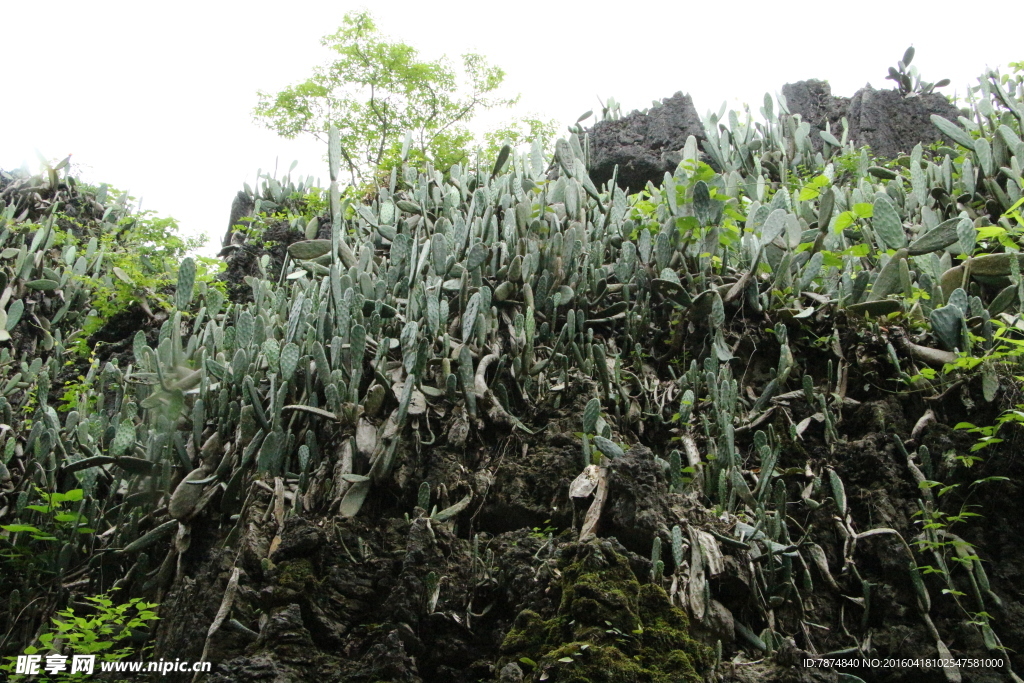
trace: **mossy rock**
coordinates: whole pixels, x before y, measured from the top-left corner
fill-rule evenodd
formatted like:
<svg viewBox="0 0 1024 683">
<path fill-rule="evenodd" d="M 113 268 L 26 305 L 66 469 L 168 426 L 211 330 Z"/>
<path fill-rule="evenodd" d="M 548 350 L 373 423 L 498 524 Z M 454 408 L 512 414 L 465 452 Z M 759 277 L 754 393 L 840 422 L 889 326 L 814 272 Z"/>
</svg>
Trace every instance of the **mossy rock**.
<svg viewBox="0 0 1024 683">
<path fill-rule="evenodd" d="M 301 591 L 315 587 L 319 584 L 316 577 L 316 572 L 311 561 L 306 558 L 300 558 L 283 563 L 278 566 L 277 584 L 297 591 Z"/>
<path fill-rule="evenodd" d="M 684 681 L 699 682 L 711 663 L 711 651 L 691 638 L 686 613 L 672 605 L 662 587 L 639 582 L 624 557 L 606 541 L 596 540 L 565 549 L 560 562 L 561 580 L 561 601 L 556 613 L 546 619 L 533 610 L 522 610 L 502 643 L 503 665 L 509 661 L 533 662 L 535 667 L 526 664 L 528 680 L 539 680 L 543 672 L 547 674 L 545 680 L 572 683 L 676 683 Z"/>
</svg>

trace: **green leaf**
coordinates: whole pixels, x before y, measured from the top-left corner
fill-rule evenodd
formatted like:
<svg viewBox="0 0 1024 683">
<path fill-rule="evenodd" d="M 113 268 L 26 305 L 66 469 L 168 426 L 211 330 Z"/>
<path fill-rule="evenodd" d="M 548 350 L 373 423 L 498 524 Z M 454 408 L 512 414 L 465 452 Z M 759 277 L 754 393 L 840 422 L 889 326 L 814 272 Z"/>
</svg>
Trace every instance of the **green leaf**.
<svg viewBox="0 0 1024 683">
<path fill-rule="evenodd" d="M 491 177 L 497 176 L 504 166 L 512 150 L 511 146 L 505 143 L 502 147 L 497 157 L 492 170 Z"/>
<path fill-rule="evenodd" d="M 470 249 L 466 261 L 466 268 L 471 271 L 484 263 L 488 255 L 489 251 L 483 243 L 477 241 Z"/>
<path fill-rule="evenodd" d="M 856 219 L 856 215 L 851 211 L 845 211 L 837 216 L 834 225 L 834 232 L 839 233 L 853 224 Z"/>
<path fill-rule="evenodd" d="M 413 139 L 411 131 L 407 131 L 405 138 L 402 145 L 400 154 L 400 158 L 403 162 L 407 160 L 409 153 L 411 144 Z"/>
<path fill-rule="evenodd" d="M 462 318 L 462 338 L 463 342 L 467 343 L 471 340 L 480 307 L 481 296 L 479 290 L 471 296 L 463 313 Z"/>
<path fill-rule="evenodd" d="M 322 240 L 316 239 L 295 242 L 288 246 L 288 253 L 293 259 L 300 260 L 308 260 L 315 259 L 326 254 L 330 253 L 333 241 L 325 239 Z"/>
<path fill-rule="evenodd" d="M 400 335 L 400 339 L 403 353 L 403 364 L 407 374 L 413 373 L 417 357 L 418 335 L 419 325 L 417 321 L 411 321 L 406 323 Z"/>
<path fill-rule="evenodd" d="M 970 218 L 962 217 L 957 224 L 956 229 L 960 249 L 962 254 L 969 255 L 973 253 L 976 242 L 977 236 L 973 221 Z"/>
<path fill-rule="evenodd" d="M 127 284 L 131 286 L 135 286 L 134 280 L 120 267 L 115 266 L 111 269 L 117 277 L 121 280 Z"/>
<path fill-rule="evenodd" d="M 703 227 L 709 224 L 712 218 L 713 212 L 713 207 L 708 185 L 703 181 L 697 181 L 693 188 L 693 205 L 694 213 L 698 220 L 699 224 Z"/>
<path fill-rule="evenodd" d="M 958 226 L 961 219 L 958 216 L 943 222 L 914 241 L 908 248 L 909 255 L 913 256 L 922 255 L 944 249 L 958 240 Z"/>
<path fill-rule="evenodd" d="M 822 262 L 822 266 L 826 268 L 833 267 L 838 268 L 842 268 L 844 263 L 840 257 L 831 252 L 817 252 L 822 254 L 823 258 Z"/>
<path fill-rule="evenodd" d="M 831 133 L 827 131 L 823 130 L 819 131 L 819 135 L 824 141 L 833 146 L 838 148 L 842 148 L 841 142 Z"/>
<path fill-rule="evenodd" d="M 933 332 L 945 349 L 950 350 L 961 345 L 961 327 L 964 316 L 963 311 L 957 306 L 951 304 L 932 310 L 929 316 Z"/>
<path fill-rule="evenodd" d="M 725 323 L 725 312 L 723 299 L 717 290 L 712 290 L 711 310 L 709 319 L 712 329 L 722 329 Z"/>
<path fill-rule="evenodd" d="M 983 483 L 995 481 L 1010 481 L 1010 477 L 1000 476 L 992 476 L 988 477 L 982 478 L 971 482 L 970 485 L 973 486 Z"/>
<path fill-rule="evenodd" d="M 7 332 L 12 331 L 22 317 L 24 309 L 24 303 L 22 299 L 15 299 L 10 305 L 7 312 L 7 319 L 4 328 Z"/>
<path fill-rule="evenodd" d="M 298 345 L 294 343 L 290 342 L 281 349 L 280 362 L 282 376 L 286 381 L 291 379 L 297 368 L 300 352 Z"/>
<path fill-rule="evenodd" d="M 820 191 L 808 185 L 802 188 L 797 198 L 801 201 L 805 201 L 812 200 L 816 198 L 820 195 Z"/>
<path fill-rule="evenodd" d="M 371 488 L 371 482 L 369 477 L 362 477 L 358 480 L 353 480 L 353 482 L 344 495 L 339 507 L 339 515 L 344 518 L 350 518 L 355 516 L 361 508 Z"/>
<path fill-rule="evenodd" d="M 887 180 L 894 180 L 899 176 L 896 172 L 886 168 L 877 166 L 871 166 L 866 170 L 869 174 L 880 179 Z"/>
<path fill-rule="evenodd" d="M 283 433 L 274 431 L 268 434 L 264 440 L 259 453 L 258 460 L 258 466 L 260 471 L 275 475 L 279 474 L 282 458 L 282 450 L 287 438 Z"/>
<path fill-rule="evenodd" d="M 775 209 L 767 218 L 761 229 L 761 240 L 763 244 L 767 244 L 773 241 L 785 231 L 787 218 L 787 212 L 783 209 Z"/>
</svg>

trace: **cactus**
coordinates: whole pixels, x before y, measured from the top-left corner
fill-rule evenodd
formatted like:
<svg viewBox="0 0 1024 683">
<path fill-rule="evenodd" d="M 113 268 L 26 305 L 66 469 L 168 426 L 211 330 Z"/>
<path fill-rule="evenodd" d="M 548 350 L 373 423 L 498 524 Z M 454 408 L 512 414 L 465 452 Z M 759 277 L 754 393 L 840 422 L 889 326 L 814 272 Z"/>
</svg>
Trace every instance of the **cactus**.
<svg viewBox="0 0 1024 683">
<path fill-rule="evenodd" d="M 188 257 L 183 259 L 179 267 L 178 274 L 177 287 L 175 293 L 175 299 L 176 307 L 179 311 L 187 309 L 192 301 L 196 274 L 196 265 L 193 258 Z"/>
<path fill-rule="evenodd" d="M 946 350 L 992 349 L 998 337 L 988 317 L 1019 312 L 1024 293 L 1020 255 L 991 249 L 991 222 L 1020 198 L 1020 142 L 1012 114 L 1019 97 L 994 85 L 982 94 L 1012 113 L 969 131 L 944 119 L 935 125 L 970 156 L 937 156 L 918 145 L 905 163 L 876 168 L 836 129 L 821 131 L 822 152 L 814 154 L 808 126 L 768 100 L 761 128 L 731 115 L 726 136 L 721 115 L 708 117 L 706 153 L 715 167 L 699 165 L 697 138 L 683 150 L 684 163 L 639 201 L 614 186 L 596 187 L 586 165 L 589 144 L 582 132 L 556 144 L 551 181 L 539 144 L 524 158 L 506 145 L 492 167 L 456 166 L 448 175 L 405 161 L 369 204 L 339 190 L 340 135 L 329 130 L 329 215 L 296 219 L 279 280 L 248 277 L 244 293 L 227 298 L 200 272 L 203 262 L 182 258 L 173 299 L 149 297 L 138 275 L 113 264 L 105 234 L 130 215 L 125 206 L 91 195 L 106 215 L 86 227 L 88 239 L 56 238 L 54 212 L 77 197 L 70 183 L 51 182 L 52 194 L 29 202 L 33 183 L 19 178 L 0 206 L 0 407 L 3 482 L 11 482 L 4 523 L 29 515 L 33 486 L 80 485 L 102 510 L 82 512 L 101 535 L 134 554 L 168 542 L 178 520 L 187 525 L 205 497 L 221 490 L 220 503 L 200 513 L 240 529 L 255 480 L 275 490 L 277 476 L 297 511 L 334 509 L 344 518 L 379 510 L 395 490 L 410 495 L 424 473 L 423 446 L 490 445 L 514 430 L 530 434 L 534 417 L 582 403 L 581 467 L 625 457 L 618 440 L 647 442 L 668 434 L 685 444 L 666 456 L 671 491 L 684 491 L 683 452 L 691 464 L 707 452 L 705 490 L 722 512 L 749 514 L 770 544 L 756 568 L 759 619 L 785 603 L 793 561 L 770 543 L 790 545 L 787 506 L 815 507 L 829 490 L 842 519 L 857 517 L 836 471 L 815 471 L 798 502 L 785 499 L 794 467 L 771 428 L 786 411 L 822 414 L 826 444 L 836 444 L 842 424 L 840 376 L 812 377 L 805 330 L 829 337 L 839 308 L 854 327 L 868 317 L 902 313 L 872 333 L 912 320 Z M 95 282 L 146 300 L 155 324 L 131 338 L 131 367 L 90 361 L 65 417 L 59 376 L 95 300 Z M 255 215 L 296 209 L 291 196 L 312 184 L 258 174 Z M 774 332 L 753 341 L 759 369 L 766 347 L 780 349 L 771 369 L 740 375 L 752 347 L 736 337 L 749 310 L 764 316 Z M 415 494 L 418 507 L 447 506 L 428 521 L 454 524 L 471 499 L 448 505 L 446 484 L 421 482 Z M 882 340 L 905 382 L 920 356 L 894 338 Z M 53 567 L 73 568 L 83 547 L 60 542 Z M 672 527 L 672 560 L 678 573 L 683 561 L 682 531 Z M 142 560 L 110 570 L 122 581 L 144 573 Z M 929 479 L 942 470 L 922 445 L 917 454 Z M 977 598 L 990 600 L 979 564 L 971 560 Z M 665 568 L 656 538 L 650 578 L 660 582 Z M 769 630 L 746 638 L 776 649 L 779 635 Z M 711 603 L 692 574 L 693 604 Z M 147 519 L 126 501 L 155 501 Z M 839 153 L 848 160 L 849 183 L 836 170 Z M 318 239 L 320 224 L 330 216 L 331 239 Z M 996 396 L 990 369 L 982 395 Z M 866 613 L 873 590 L 861 582 Z M 748 538 L 737 551 L 765 546 Z M 793 424 L 794 441 L 809 434 Z M 798 180 L 808 192 L 785 190 Z"/>
<path fill-rule="evenodd" d="M 429 483 L 424 481 L 419 486 L 417 498 L 417 506 L 424 510 L 429 510 L 430 508 L 431 488 Z"/>
</svg>

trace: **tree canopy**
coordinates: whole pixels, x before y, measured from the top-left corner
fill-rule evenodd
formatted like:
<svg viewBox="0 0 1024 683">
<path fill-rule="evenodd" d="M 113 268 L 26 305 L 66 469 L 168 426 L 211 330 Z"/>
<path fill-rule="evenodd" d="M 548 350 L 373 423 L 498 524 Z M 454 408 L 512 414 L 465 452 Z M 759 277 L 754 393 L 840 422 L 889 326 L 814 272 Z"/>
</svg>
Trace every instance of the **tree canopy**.
<svg viewBox="0 0 1024 683">
<path fill-rule="evenodd" d="M 354 185 L 366 180 L 370 174 L 397 161 L 405 135 L 412 135 L 411 154 L 431 160 L 437 168 L 445 169 L 465 159 L 474 137 L 465 125 L 481 110 L 514 105 L 519 97 L 503 97 L 497 93 L 505 77 L 503 69 L 490 65 L 484 56 L 473 53 L 462 54 L 459 69 L 446 56 L 434 61 L 423 61 L 414 46 L 389 40 L 380 33 L 369 12 L 349 12 L 336 32 L 320 40 L 338 56 L 328 65 L 315 68 L 311 78 L 273 94 L 260 91 L 254 114 L 270 129 L 287 138 L 309 133 L 326 142 L 329 125 L 334 124 L 340 130 L 343 160 Z M 553 132 L 553 126 L 536 119 L 524 119 L 527 130 L 515 124 L 502 129 L 503 136 L 513 138 Z"/>
</svg>

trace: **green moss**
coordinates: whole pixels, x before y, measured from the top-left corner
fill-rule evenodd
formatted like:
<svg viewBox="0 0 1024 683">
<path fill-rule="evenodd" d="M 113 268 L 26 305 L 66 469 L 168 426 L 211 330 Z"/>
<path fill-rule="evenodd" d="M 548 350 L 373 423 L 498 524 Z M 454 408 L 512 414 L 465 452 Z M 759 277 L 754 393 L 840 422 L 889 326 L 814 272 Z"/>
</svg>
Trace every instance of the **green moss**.
<svg viewBox="0 0 1024 683">
<path fill-rule="evenodd" d="M 510 661 L 526 658 L 536 663 L 535 677 L 546 671 L 548 681 L 580 683 L 674 683 L 682 681 L 700 681 L 711 660 L 710 651 L 689 637 L 689 622 L 685 613 L 671 604 L 664 590 L 657 586 L 640 584 L 625 558 L 615 552 L 607 542 L 593 541 L 566 551 L 560 566 L 562 597 L 556 613 L 547 619 L 531 610 L 521 612 L 503 642 L 500 652 Z"/>
<path fill-rule="evenodd" d="M 301 558 L 286 562 L 278 566 L 278 576 L 277 581 L 278 585 L 298 591 L 303 590 L 318 583 L 312 563 L 308 558 Z"/>
<path fill-rule="evenodd" d="M 502 650 L 511 652 L 532 651 L 541 646 L 544 640 L 544 627 L 542 617 L 532 610 L 523 610 L 516 618 L 515 622 L 503 641 Z"/>
</svg>

